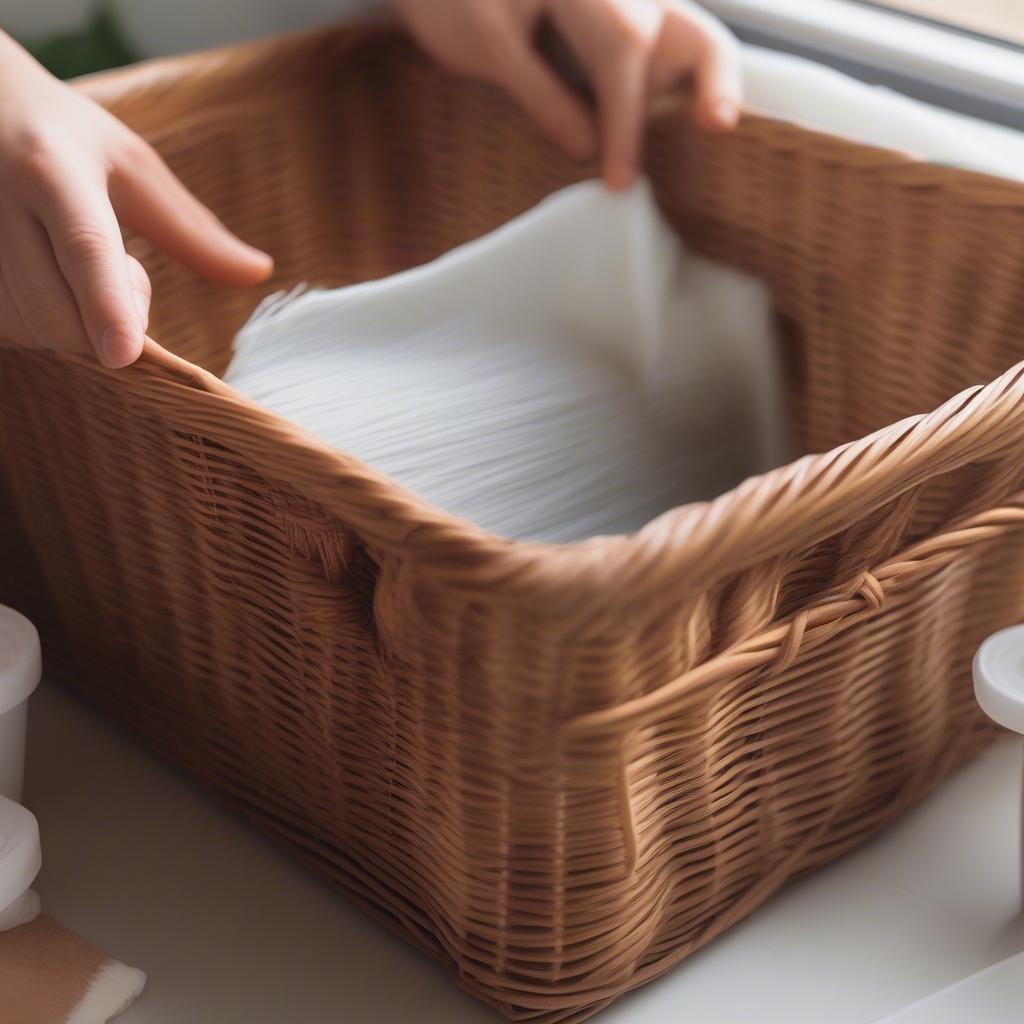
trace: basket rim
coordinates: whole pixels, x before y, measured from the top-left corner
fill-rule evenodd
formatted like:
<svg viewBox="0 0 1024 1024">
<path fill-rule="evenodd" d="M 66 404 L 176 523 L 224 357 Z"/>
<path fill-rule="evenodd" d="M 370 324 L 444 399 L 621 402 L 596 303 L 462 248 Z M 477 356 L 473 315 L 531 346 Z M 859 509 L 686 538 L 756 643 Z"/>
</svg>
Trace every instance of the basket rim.
<svg viewBox="0 0 1024 1024">
<path fill-rule="evenodd" d="M 257 78 L 264 90 L 308 86 L 317 79 L 310 69 L 329 65 L 363 44 L 386 39 L 409 41 L 412 52 L 423 56 L 392 13 L 366 12 L 329 26 L 278 34 L 179 55 L 150 58 L 122 67 L 81 76 L 71 84 L 93 100 L 132 124 L 162 123 L 162 103 L 172 99 L 177 112 L 189 92 L 206 107 L 231 100 L 253 101 L 248 83 Z M 897 183 L 909 186 L 941 188 L 951 197 L 979 204 L 1024 209 L 1024 183 L 973 169 L 929 162 L 909 152 L 870 144 L 793 119 L 779 118 L 744 102 L 740 121 L 744 130 L 772 136 L 780 147 L 812 148 L 850 168 L 882 170 Z M 692 105 L 686 93 L 677 93 L 659 99 L 652 107 L 649 119 L 677 118 L 687 113 Z"/>
<path fill-rule="evenodd" d="M 545 610 L 573 612 L 585 594 L 590 613 L 603 601 L 637 600 L 644 594 L 674 586 L 703 587 L 725 572 L 740 571 L 792 548 L 795 537 L 807 549 L 854 523 L 928 479 L 1024 443 L 1024 360 L 989 384 L 966 389 L 931 412 L 915 415 L 822 454 L 811 454 L 744 482 L 713 500 L 680 506 L 657 516 L 634 534 L 596 537 L 571 543 L 549 544 L 505 539 L 435 507 L 381 472 L 316 437 L 242 395 L 214 375 L 147 339 L 142 359 L 128 370 L 109 370 L 87 355 L 45 355 L 74 362 L 86 374 L 119 375 L 131 383 L 125 398 L 160 412 L 172 406 L 173 431 L 207 437 L 250 460 L 262 475 L 308 499 L 355 531 L 370 545 L 401 553 L 439 582 L 509 600 L 544 599 Z"/>
<path fill-rule="evenodd" d="M 1024 442 L 1024 361 L 989 383 L 967 389 L 928 413 L 912 416 L 825 453 L 808 455 L 741 484 L 711 501 L 683 505 L 659 515 L 635 533 L 556 544 L 507 540 L 439 509 L 387 476 L 246 398 L 212 374 L 147 338 L 142 359 L 128 370 L 110 371 L 84 355 L 56 355 L 87 373 L 118 374 L 127 396 L 174 412 L 170 427 L 182 433 L 207 436 L 249 459 L 268 478 L 299 493 L 357 531 L 368 544 L 399 552 L 430 573 L 433 580 L 509 602 L 543 599 L 545 612 L 573 614 L 585 596 L 589 612 L 602 603 L 618 606 L 667 587 L 695 588 L 795 547 L 809 548 L 930 478 Z M 232 100 L 254 75 L 273 78 L 275 88 L 309 81 L 309 68 L 316 59 L 332 59 L 369 38 L 398 34 L 389 18 L 367 17 L 339 26 L 271 38 L 180 57 L 162 58 L 80 80 L 83 91 L 122 117 L 160 119 L 160 98 L 173 91 L 179 107 L 182 84 L 208 103 Z M 1024 185 L 981 173 L 922 162 L 905 153 L 874 147 L 747 111 L 740 130 L 769 135 L 776 146 L 815 147 L 822 155 L 904 187 L 942 189 L 949 197 L 969 203 L 1024 208 Z M 677 97 L 654 112 L 657 118 L 682 116 L 683 99 Z"/>
</svg>

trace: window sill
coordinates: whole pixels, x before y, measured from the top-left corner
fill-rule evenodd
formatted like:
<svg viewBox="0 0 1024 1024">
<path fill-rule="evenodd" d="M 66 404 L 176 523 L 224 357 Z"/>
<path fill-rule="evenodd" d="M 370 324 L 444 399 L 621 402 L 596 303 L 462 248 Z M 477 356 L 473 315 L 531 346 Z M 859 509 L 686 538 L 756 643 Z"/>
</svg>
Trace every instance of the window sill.
<svg viewBox="0 0 1024 1024">
<path fill-rule="evenodd" d="M 844 0 L 703 0 L 703 5 L 733 27 L 744 39 L 807 56 L 832 64 L 868 80 L 888 84 L 926 100 L 963 112 L 1020 128 L 1024 126 L 1024 55 L 1017 48 L 913 19 L 909 16 Z"/>
</svg>

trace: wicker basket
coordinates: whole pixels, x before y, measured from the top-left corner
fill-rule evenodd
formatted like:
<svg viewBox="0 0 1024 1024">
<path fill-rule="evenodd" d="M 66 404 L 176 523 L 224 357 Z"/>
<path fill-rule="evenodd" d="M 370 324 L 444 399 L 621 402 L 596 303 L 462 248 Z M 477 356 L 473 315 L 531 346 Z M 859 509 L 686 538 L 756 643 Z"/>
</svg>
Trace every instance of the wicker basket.
<svg viewBox="0 0 1024 1024">
<path fill-rule="evenodd" d="M 206 285 L 136 239 L 130 243 L 154 276 L 153 337 L 139 366 L 112 373 L 89 360 L 7 350 L 0 357 L 0 601 L 15 604 L 41 623 L 53 669 L 421 948 L 449 963 L 460 983 L 516 1020 L 579 1020 L 667 969 L 749 913 L 794 875 L 830 861 L 871 834 L 992 737 L 972 699 L 967 663 L 978 640 L 1024 613 L 1024 369 L 1007 369 L 1024 355 L 1024 188 L 750 116 L 727 138 L 690 132 L 677 108 L 654 120 L 647 164 L 665 213 L 694 246 L 766 278 L 780 311 L 794 429 L 806 457 L 709 503 L 673 510 L 634 535 L 554 547 L 506 542 L 443 514 L 364 465 L 309 437 L 221 384 L 232 336 L 260 296 Z M 589 173 L 553 152 L 499 94 L 443 75 L 388 29 L 364 26 L 153 64 L 95 79 L 83 86 L 155 143 L 181 177 L 235 229 L 279 259 L 267 291 L 309 279 L 335 284 L 375 277 L 424 261 L 515 216 L 549 192 Z"/>
</svg>

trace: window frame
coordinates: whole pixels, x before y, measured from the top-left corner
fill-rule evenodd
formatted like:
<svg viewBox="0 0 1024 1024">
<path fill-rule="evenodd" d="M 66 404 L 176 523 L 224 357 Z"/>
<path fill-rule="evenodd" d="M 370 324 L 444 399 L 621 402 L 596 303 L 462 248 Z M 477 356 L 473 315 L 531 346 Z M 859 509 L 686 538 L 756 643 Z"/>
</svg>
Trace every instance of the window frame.
<svg viewBox="0 0 1024 1024">
<path fill-rule="evenodd" d="M 981 119 L 1024 131 L 1024 48 L 1009 41 L 998 40 L 864 0 L 702 0 L 703 6 L 726 22 L 743 41 L 811 58 L 869 82 L 886 85 L 924 101 Z"/>
<path fill-rule="evenodd" d="M 1009 39 L 980 29 L 975 29 L 920 12 L 903 9 L 899 0 L 852 0 L 861 5 L 877 9 L 935 27 L 944 29 L 976 39 L 1008 47 L 1024 53 L 1024 40 Z"/>
</svg>

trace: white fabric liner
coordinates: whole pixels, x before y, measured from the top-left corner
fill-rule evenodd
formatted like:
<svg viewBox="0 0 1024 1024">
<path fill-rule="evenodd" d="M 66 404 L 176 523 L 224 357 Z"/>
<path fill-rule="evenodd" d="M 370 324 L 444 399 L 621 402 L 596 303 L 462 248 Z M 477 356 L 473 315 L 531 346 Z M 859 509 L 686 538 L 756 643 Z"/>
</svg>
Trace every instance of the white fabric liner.
<svg viewBox="0 0 1024 1024">
<path fill-rule="evenodd" d="M 1024 179 L 1024 134 L 957 114 L 907 97 L 886 87 L 870 85 L 811 60 L 753 46 L 742 47 L 742 69 L 746 104 L 756 111 L 857 140 L 867 144 L 898 150 L 932 162 L 1015 179 Z"/>
<path fill-rule="evenodd" d="M 413 270 L 363 285 L 270 301 L 239 334 L 227 381 L 268 407 L 387 473 L 442 508 L 506 537 L 554 542 L 629 531 L 678 504 L 710 497 L 785 459 L 784 424 L 768 291 L 753 279 L 690 254 L 662 217 L 645 182 L 622 196 L 610 193 L 596 181 L 564 189 L 498 230 Z"/>
<path fill-rule="evenodd" d="M 788 451 L 768 294 L 753 279 L 689 253 L 663 221 L 645 183 L 619 197 L 590 182 L 564 190 L 497 231 L 421 267 L 382 281 L 341 289 L 273 297 L 241 332 L 226 380 L 262 404 L 378 468 L 442 508 L 506 537 L 554 542 L 633 530 L 673 506 L 715 496 L 749 475 L 782 463 Z M 810 60 L 744 46 L 743 67 L 748 104 L 756 110 L 937 162 L 1009 177 L 1024 177 L 1013 135 L 856 80 Z"/>
</svg>

